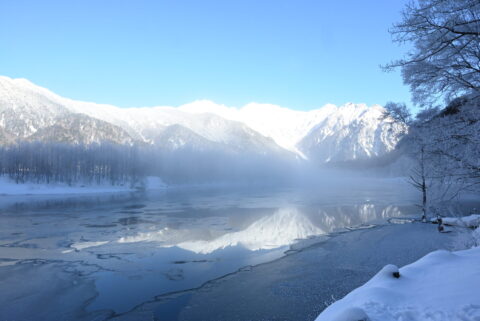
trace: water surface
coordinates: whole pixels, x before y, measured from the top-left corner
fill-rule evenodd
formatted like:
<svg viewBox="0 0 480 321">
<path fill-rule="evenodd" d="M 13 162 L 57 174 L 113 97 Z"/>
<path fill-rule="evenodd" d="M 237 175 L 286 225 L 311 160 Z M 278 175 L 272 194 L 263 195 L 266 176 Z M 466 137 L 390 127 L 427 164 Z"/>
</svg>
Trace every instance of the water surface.
<svg viewBox="0 0 480 321">
<path fill-rule="evenodd" d="M 142 194 L 120 194 L 85 196 L 53 197 L 39 196 L 3 197 L 0 201 L 0 275 L 4 280 L 0 299 L 29 304 L 33 312 L 40 301 L 27 296 L 32 291 L 48 293 L 51 301 L 69 298 L 70 306 L 50 307 L 46 319 L 56 314 L 76 319 L 89 319 L 94 315 L 100 319 L 127 312 L 162 295 L 198 287 L 208 281 L 239 270 L 280 258 L 291 249 L 298 249 L 321 241 L 330 233 L 385 223 L 385 219 L 415 215 L 418 211 L 415 205 L 416 194 L 404 183 L 397 181 L 376 181 L 372 184 L 329 184 L 320 188 L 285 189 L 237 188 L 176 188 Z M 28 317 L 28 312 L 4 306 L 0 306 L 2 318 Z M 20 288 L 7 290 L 3 288 L 19 278 L 31 283 Z M 162 307 L 165 316 L 176 309 L 173 305 Z M 54 281 L 42 285 L 41 279 Z"/>
</svg>

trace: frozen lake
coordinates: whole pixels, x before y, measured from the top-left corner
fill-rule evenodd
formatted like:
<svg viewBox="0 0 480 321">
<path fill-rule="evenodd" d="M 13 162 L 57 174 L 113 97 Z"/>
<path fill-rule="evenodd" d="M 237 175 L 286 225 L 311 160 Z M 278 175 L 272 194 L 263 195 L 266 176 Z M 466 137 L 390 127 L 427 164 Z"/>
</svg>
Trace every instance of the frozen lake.
<svg viewBox="0 0 480 321">
<path fill-rule="evenodd" d="M 143 194 L 117 194 L 86 196 L 45 196 L 1 197 L 0 202 L 0 319 L 4 320 L 102 320 L 119 316 L 128 317 L 131 312 L 138 316 L 139 310 L 149 302 L 155 302 L 166 295 L 200 287 L 207 282 L 238 271 L 249 271 L 251 267 L 278 259 L 289 253 L 323 241 L 331 233 L 364 228 L 386 223 L 389 218 L 414 216 L 418 211 L 414 204 L 418 195 L 400 180 L 369 184 L 340 184 L 308 189 L 208 188 L 171 189 Z M 155 312 L 155 320 L 175 320 L 186 304 L 171 299 Z"/>
</svg>

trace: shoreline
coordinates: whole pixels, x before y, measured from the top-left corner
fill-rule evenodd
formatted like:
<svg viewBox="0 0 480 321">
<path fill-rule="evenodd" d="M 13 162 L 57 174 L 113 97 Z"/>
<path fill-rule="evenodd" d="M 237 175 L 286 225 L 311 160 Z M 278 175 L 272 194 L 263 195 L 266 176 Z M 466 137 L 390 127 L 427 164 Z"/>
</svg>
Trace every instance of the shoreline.
<svg viewBox="0 0 480 321">
<path fill-rule="evenodd" d="M 34 183 L 30 182 L 24 183 L 17 183 L 5 177 L 0 177 L 0 196 L 58 196 L 91 195 L 99 193 L 103 194 L 116 193 L 134 193 L 143 191 L 138 186 L 130 187 L 129 184 L 120 185 L 102 184 L 83 184 L 69 185 L 65 183 Z M 162 182 L 160 178 L 154 177 L 147 177 L 145 180 L 146 187 L 144 189 L 149 191 L 151 190 L 166 189 L 167 185 Z"/>
<path fill-rule="evenodd" d="M 392 263 L 402 266 L 415 261 L 429 252 L 450 246 L 455 233 L 441 234 L 436 231 L 435 225 L 414 222 L 406 224 L 395 224 L 389 223 L 371 228 L 329 234 L 327 239 L 298 250 L 289 251 L 282 257 L 272 261 L 253 266 L 243 267 L 237 271 L 207 282 L 198 288 L 158 296 L 153 301 L 143 303 L 128 312 L 110 317 L 109 319 L 122 321 L 145 317 L 158 318 L 168 312 L 169 317 L 174 320 L 275 320 L 279 318 L 283 320 L 314 320 L 327 304 L 339 299 L 367 281 L 385 265 Z M 401 249 L 385 254 L 370 246 L 378 243 L 379 238 L 391 245 L 400 238 L 406 241 L 417 240 L 415 246 L 406 245 Z M 359 250 L 354 259 L 363 262 L 360 264 L 351 264 L 352 256 L 345 256 L 346 253 L 353 253 L 350 246 Z M 371 261 L 364 260 L 357 255 L 362 253 L 369 257 L 376 253 L 384 256 Z M 342 280 L 347 281 L 331 286 L 334 280 L 338 281 Z M 172 315 L 172 306 L 177 313 Z M 321 274 L 315 276 L 315 270 Z"/>
</svg>

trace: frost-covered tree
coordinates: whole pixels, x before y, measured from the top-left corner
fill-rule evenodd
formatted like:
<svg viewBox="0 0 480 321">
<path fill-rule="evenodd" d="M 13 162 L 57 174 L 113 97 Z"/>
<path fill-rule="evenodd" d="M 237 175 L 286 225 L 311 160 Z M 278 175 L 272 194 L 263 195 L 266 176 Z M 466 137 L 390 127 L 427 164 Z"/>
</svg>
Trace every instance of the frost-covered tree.
<svg viewBox="0 0 480 321">
<path fill-rule="evenodd" d="M 390 31 L 395 42 L 412 44 L 411 48 L 404 58 L 393 62 L 384 67 L 388 70 L 400 67 L 404 81 L 411 89 L 414 102 L 421 105 L 432 105 L 442 98 L 447 102 L 465 94 L 471 94 L 480 95 L 480 0 L 418 0 L 407 5 L 403 13 L 403 20 L 395 25 Z"/>
<path fill-rule="evenodd" d="M 454 195 L 465 190 L 477 192 L 480 185 L 480 98 L 460 97 L 453 101 L 435 117 L 429 121 L 431 146 L 429 152 L 435 161 L 434 169 L 439 181 L 445 186 L 451 186 L 449 192 Z"/>
<path fill-rule="evenodd" d="M 402 123 L 408 126 L 409 125 L 411 124 L 413 119 L 412 115 L 410 111 L 404 103 L 387 102 L 384 107 L 385 110 L 382 116 L 383 119 L 390 117 L 395 121 L 398 122 Z"/>
<path fill-rule="evenodd" d="M 426 219 L 438 205 L 452 200 L 464 192 L 480 194 L 480 98 L 462 97 L 454 100 L 447 107 L 442 110 L 434 108 L 425 109 L 417 115 L 415 121 L 411 122 L 408 135 L 403 138 L 402 145 L 414 163 L 409 174 L 411 184 L 422 193 L 422 218 Z"/>
<path fill-rule="evenodd" d="M 422 210 L 422 221 L 426 221 L 428 206 L 428 190 L 431 184 L 430 176 L 431 174 L 431 164 L 428 152 L 431 142 L 429 139 L 428 130 L 424 124 L 423 118 L 414 120 L 413 116 L 404 103 L 387 102 L 384 108 L 382 119 L 391 119 L 395 123 L 400 124 L 409 129 L 404 132 L 408 133 L 402 140 L 402 146 L 408 146 L 407 153 L 413 161 L 413 165 L 410 172 L 408 182 L 422 194 L 422 202 L 420 206 Z"/>
</svg>

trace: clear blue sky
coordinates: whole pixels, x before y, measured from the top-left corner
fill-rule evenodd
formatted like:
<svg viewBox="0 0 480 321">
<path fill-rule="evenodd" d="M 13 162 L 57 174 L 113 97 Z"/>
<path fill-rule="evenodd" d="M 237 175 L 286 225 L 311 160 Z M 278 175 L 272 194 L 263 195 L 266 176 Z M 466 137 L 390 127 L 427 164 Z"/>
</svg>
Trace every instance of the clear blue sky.
<svg viewBox="0 0 480 321">
<path fill-rule="evenodd" d="M 26 78 L 63 96 L 75 99 L 126 106 L 178 105 L 198 99 L 208 99 L 232 106 L 239 106 L 252 101 L 278 104 L 295 109 L 312 109 L 328 103 L 342 104 L 346 102 L 384 103 L 389 100 L 410 102 L 410 95 L 407 87 L 402 84 L 400 73 L 383 73 L 378 66 L 401 56 L 406 49 L 392 43 L 387 29 L 400 18 L 400 12 L 407 0 L 256 0 L 150 1 L 92 0 L 72 1 L 0 0 L 0 75 Z"/>
</svg>

